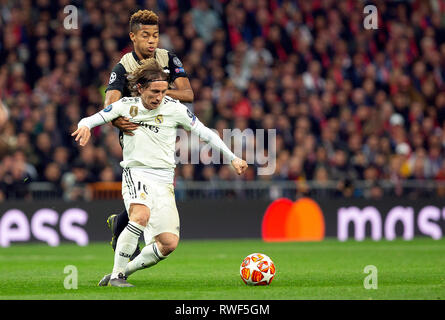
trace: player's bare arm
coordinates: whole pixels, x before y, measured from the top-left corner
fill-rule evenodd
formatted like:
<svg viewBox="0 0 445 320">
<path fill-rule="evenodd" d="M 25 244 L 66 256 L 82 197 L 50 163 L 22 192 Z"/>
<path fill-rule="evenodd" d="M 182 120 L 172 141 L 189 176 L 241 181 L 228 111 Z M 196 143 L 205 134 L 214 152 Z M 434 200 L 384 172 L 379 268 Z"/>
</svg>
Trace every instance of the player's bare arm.
<svg viewBox="0 0 445 320">
<path fill-rule="evenodd" d="M 112 121 L 113 126 L 114 126 L 123 132 L 128 135 L 135 135 L 131 132 L 136 129 L 137 129 L 139 125 L 135 123 L 130 122 L 128 118 L 122 117 L 118 117 Z M 105 107 L 117 101 L 121 98 L 122 94 L 119 90 L 108 90 L 106 93 L 105 99 L 104 106 Z"/>
<path fill-rule="evenodd" d="M 176 89 L 170 89 L 167 91 L 167 95 L 182 102 L 189 102 L 189 103 L 194 101 L 194 96 L 189 79 L 186 77 L 178 77 L 174 82 Z"/>
</svg>

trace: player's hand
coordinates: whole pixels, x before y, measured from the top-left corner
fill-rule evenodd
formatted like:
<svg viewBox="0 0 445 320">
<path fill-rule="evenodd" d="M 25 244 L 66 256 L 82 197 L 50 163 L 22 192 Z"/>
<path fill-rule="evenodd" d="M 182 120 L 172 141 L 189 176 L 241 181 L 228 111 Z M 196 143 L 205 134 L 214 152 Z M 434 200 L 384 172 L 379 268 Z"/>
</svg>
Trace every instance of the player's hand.
<svg viewBox="0 0 445 320">
<path fill-rule="evenodd" d="M 129 119 L 125 117 L 118 117 L 112 121 L 113 126 L 117 127 L 120 130 L 126 134 L 132 136 L 135 134 L 130 131 L 136 130 L 138 127 L 140 125 L 129 121 Z"/>
<path fill-rule="evenodd" d="M 76 142 L 79 141 L 80 146 L 85 146 L 89 140 L 91 133 L 89 128 L 85 126 L 79 127 L 76 131 L 71 134 L 71 136 L 75 136 L 75 140 Z"/>
<path fill-rule="evenodd" d="M 237 174 L 239 175 L 243 173 L 247 170 L 248 166 L 247 162 L 246 161 L 239 158 L 236 158 L 232 160 L 232 165 L 234 168 Z"/>
</svg>

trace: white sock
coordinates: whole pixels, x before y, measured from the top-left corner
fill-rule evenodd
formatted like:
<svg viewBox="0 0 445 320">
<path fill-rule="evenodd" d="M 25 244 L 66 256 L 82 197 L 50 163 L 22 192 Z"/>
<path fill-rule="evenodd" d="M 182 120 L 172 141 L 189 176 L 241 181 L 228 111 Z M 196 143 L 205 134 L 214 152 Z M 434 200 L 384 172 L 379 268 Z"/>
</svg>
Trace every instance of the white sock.
<svg viewBox="0 0 445 320">
<path fill-rule="evenodd" d="M 124 275 L 126 265 L 128 264 L 128 260 L 134 252 L 137 246 L 140 235 L 142 234 L 145 227 L 134 222 L 129 221 L 127 226 L 121 233 L 118 238 L 115 252 L 114 265 L 111 278 L 117 278 L 119 273 L 123 273 Z"/>
<path fill-rule="evenodd" d="M 166 258 L 167 256 L 162 255 L 155 241 L 154 243 L 144 247 L 141 252 L 134 260 L 129 262 L 126 266 L 125 271 L 125 275 L 128 276 L 135 272 L 135 271 L 150 267 L 156 264 L 160 261 Z"/>
</svg>

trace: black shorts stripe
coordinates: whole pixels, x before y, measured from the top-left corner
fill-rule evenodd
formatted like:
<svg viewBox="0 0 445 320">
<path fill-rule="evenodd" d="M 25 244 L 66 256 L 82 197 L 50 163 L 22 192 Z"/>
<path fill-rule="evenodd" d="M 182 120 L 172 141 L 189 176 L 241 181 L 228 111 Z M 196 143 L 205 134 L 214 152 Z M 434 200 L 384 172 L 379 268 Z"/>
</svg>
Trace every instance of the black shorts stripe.
<svg viewBox="0 0 445 320">
<path fill-rule="evenodd" d="M 137 198 L 137 194 L 136 187 L 132 178 L 130 169 L 127 169 L 127 173 L 130 179 L 131 184 L 133 188 L 134 196 L 134 198 Z"/>
<path fill-rule="evenodd" d="M 122 178 L 124 179 L 130 194 L 130 197 L 133 198 L 132 190 L 127 177 L 126 170 L 127 169 L 124 169 L 122 174 Z"/>
<path fill-rule="evenodd" d="M 131 174 L 131 172 L 128 168 L 128 173 L 132 184 L 134 188 L 135 195 L 136 195 L 136 191 L 137 193 L 136 188 Z"/>
<path fill-rule="evenodd" d="M 136 187 L 135 187 L 133 182 L 131 178 L 130 177 L 129 169 L 124 169 L 125 176 L 126 178 L 126 182 L 128 186 L 130 193 L 131 198 L 135 199 L 137 197 L 136 192 Z"/>
</svg>

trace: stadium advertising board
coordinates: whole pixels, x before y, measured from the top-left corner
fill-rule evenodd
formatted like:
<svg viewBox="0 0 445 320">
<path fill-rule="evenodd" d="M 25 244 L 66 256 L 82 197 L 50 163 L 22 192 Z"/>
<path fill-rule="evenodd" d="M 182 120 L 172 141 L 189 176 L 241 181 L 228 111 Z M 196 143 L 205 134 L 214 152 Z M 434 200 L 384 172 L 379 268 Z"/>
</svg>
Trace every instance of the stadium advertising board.
<svg viewBox="0 0 445 320">
<path fill-rule="evenodd" d="M 276 200 L 269 205 L 264 216 L 262 228 L 262 236 L 265 241 L 319 241 L 326 237 L 334 237 L 341 241 L 345 241 L 351 239 L 359 241 L 369 238 L 376 240 L 393 240 L 397 237 L 407 240 L 411 240 L 416 236 L 426 236 L 435 239 L 442 239 L 445 229 L 445 199 L 406 200 L 384 199 L 377 201 L 369 201 L 361 199 L 354 199 L 346 201 L 345 199 L 329 200 L 313 200 L 306 197 L 293 202 L 288 199 L 283 198 Z"/>
<path fill-rule="evenodd" d="M 100 235 L 101 229 L 105 229 L 103 219 L 107 218 L 102 213 L 99 205 L 95 203 L 81 202 L 77 203 L 60 201 L 42 202 L 36 202 L 9 202 L 3 203 L 0 207 L 0 247 L 7 247 L 13 243 L 36 242 L 41 242 L 46 243 L 51 246 L 56 246 L 65 241 L 73 242 L 79 245 L 86 245 L 91 241 L 99 241 L 104 239 L 106 229 Z M 111 209 L 113 205 L 102 203 L 104 208 Z M 116 207 L 116 203 L 114 203 L 114 211 Z"/>
<path fill-rule="evenodd" d="M 7 202 L 0 204 L 0 247 L 6 247 L 14 243 L 41 242 L 56 246 L 63 242 L 73 242 L 79 245 L 86 245 L 90 242 L 101 241 L 110 241 L 110 232 L 106 224 L 107 217 L 114 213 L 120 213 L 124 208 L 122 201 L 118 200 L 82 202 L 47 201 L 23 202 Z M 256 238 L 261 238 L 261 218 L 267 203 L 254 203 L 243 201 L 230 201 L 198 200 L 196 201 L 178 202 L 177 206 L 181 216 L 181 238 L 186 239 Z"/>
<path fill-rule="evenodd" d="M 417 201 L 386 199 L 372 202 L 358 199 L 347 202 L 343 199 L 333 200 L 314 200 L 305 198 L 294 201 L 282 198 L 272 202 L 235 200 L 226 201 L 208 200 L 184 201 L 177 204 L 181 219 L 181 238 L 186 239 L 262 238 L 266 241 L 320 241 L 327 237 L 336 238 L 341 241 L 352 240 L 360 241 L 369 238 L 375 240 L 392 240 L 396 238 L 410 240 L 418 236 L 423 236 L 438 239 L 443 237 L 445 230 L 445 199 L 415 200 Z M 73 242 L 79 245 L 86 245 L 91 242 L 100 241 L 109 241 L 110 233 L 106 226 L 106 218 L 113 213 L 118 213 L 124 208 L 120 201 L 70 202 L 59 201 L 47 202 L 6 202 L 0 205 L 0 247 L 7 247 L 14 243 L 41 242 L 55 247 L 63 242 Z"/>
</svg>

